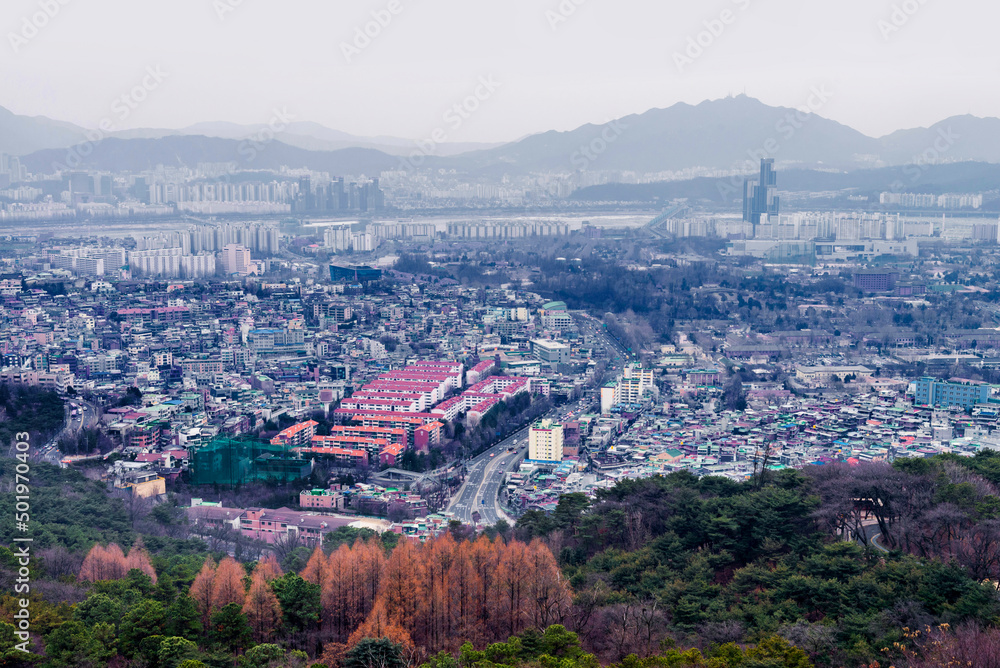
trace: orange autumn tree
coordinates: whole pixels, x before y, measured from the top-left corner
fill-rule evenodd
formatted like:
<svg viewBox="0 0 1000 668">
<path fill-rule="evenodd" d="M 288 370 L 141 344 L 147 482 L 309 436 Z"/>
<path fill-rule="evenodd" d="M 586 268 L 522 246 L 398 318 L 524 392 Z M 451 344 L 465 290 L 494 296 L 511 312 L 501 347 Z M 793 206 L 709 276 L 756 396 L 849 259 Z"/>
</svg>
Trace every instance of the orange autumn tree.
<svg viewBox="0 0 1000 668">
<path fill-rule="evenodd" d="M 477 608 L 475 596 L 482 586 L 471 560 L 472 543 L 463 540 L 456 548 L 447 578 L 447 589 L 449 617 L 452 637 L 456 639 L 471 639 L 477 632 Z M 455 647 L 447 648 L 453 652 Z"/>
<path fill-rule="evenodd" d="M 349 648 L 345 643 L 335 642 L 327 642 L 323 647 L 323 651 L 319 659 L 318 663 L 329 668 L 339 668 L 342 664 L 346 657 L 346 654 Z"/>
<path fill-rule="evenodd" d="M 149 576 L 155 585 L 157 582 L 157 575 L 145 547 L 141 537 L 138 537 L 132 547 L 125 559 L 125 565 L 126 573 L 130 570 L 135 569 L 139 570 Z"/>
<path fill-rule="evenodd" d="M 386 608 L 384 601 L 378 600 L 367 620 L 352 633 L 347 642 L 347 648 L 353 647 L 366 638 L 385 638 L 402 645 L 407 653 L 414 651 L 414 642 L 407 630 L 392 620 Z"/>
<path fill-rule="evenodd" d="M 283 571 L 274 554 L 268 554 L 266 557 L 259 561 L 254 571 L 254 576 L 259 572 L 267 582 L 282 577 Z"/>
<path fill-rule="evenodd" d="M 477 646 L 495 641 L 498 635 L 492 627 L 493 621 L 491 617 L 494 606 L 491 597 L 496 594 L 493 590 L 500 559 L 500 542 L 494 542 L 482 535 L 473 543 L 468 556 L 470 567 L 476 575 L 473 581 L 474 587 L 471 593 L 472 606 L 469 637 Z"/>
<path fill-rule="evenodd" d="M 104 547 L 98 543 L 93 546 L 83 561 L 78 578 L 80 582 L 87 581 L 93 582 L 110 579 L 105 575 L 108 570 L 106 551 Z"/>
<path fill-rule="evenodd" d="M 212 585 L 212 601 L 211 608 L 213 612 L 220 610 L 230 603 L 234 603 L 242 607 L 245 602 L 246 595 L 243 581 L 246 575 L 244 566 L 228 555 L 218 566 L 215 572 Z"/>
<path fill-rule="evenodd" d="M 352 628 L 355 628 L 365 621 L 373 608 L 381 591 L 387 560 L 382 546 L 377 541 L 355 542 L 350 554 L 351 558 L 349 567 L 356 576 L 352 576 L 347 584 L 348 588 L 347 592 Z"/>
<path fill-rule="evenodd" d="M 527 547 L 517 540 L 499 547 L 501 553 L 498 569 L 491 590 L 490 602 L 493 610 L 491 618 L 497 622 L 504 636 L 512 636 L 518 634 L 525 629 L 529 614 L 527 596 L 530 582 L 535 575 L 528 570 Z"/>
<path fill-rule="evenodd" d="M 312 584 L 323 586 L 325 578 L 328 572 L 327 567 L 328 560 L 321 547 L 317 545 L 310 557 L 305 567 L 300 574 L 303 579 Z"/>
<path fill-rule="evenodd" d="M 353 587 L 359 586 L 356 582 L 360 574 L 354 570 L 355 558 L 351 548 L 346 545 L 342 545 L 331 554 L 319 578 L 321 587 L 321 612 L 323 628 L 332 634 L 333 639 L 342 643 L 358 625 L 351 601 Z"/>
<path fill-rule="evenodd" d="M 116 577 L 111 579 L 118 579 L 123 578 L 128 573 L 126 566 L 127 564 L 125 554 L 117 543 L 110 543 L 107 547 L 105 551 L 108 565 L 116 572 L 121 574 Z"/>
<path fill-rule="evenodd" d="M 216 565 L 212 558 L 208 557 L 193 582 L 189 592 L 190 597 L 195 601 L 196 606 L 202 617 L 203 627 L 207 629 L 212 609 L 213 593 L 213 585 L 216 572 Z"/>
<path fill-rule="evenodd" d="M 255 572 L 243 607 L 243 611 L 251 628 L 255 640 L 260 643 L 267 642 L 275 632 L 282 619 L 282 613 L 280 604 L 267 579 L 268 569 L 262 569 L 258 568 Z"/>
<path fill-rule="evenodd" d="M 387 562 L 379 601 L 383 604 L 389 621 L 409 631 L 415 629 L 421 593 L 419 585 L 423 577 L 424 565 L 420 547 L 409 540 L 402 540 L 394 549 Z"/>
<path fill-rule="evenodd" d="M 571 606 L 571 593 L 548 546 L 537 540 L 528 545 L 517 541 L 491 540 L 483 536 L 473 542 L 457 542 L 448 534 L 422 544 L 404 538 L 387 558 L 379 541 L 358 541 L 352 546 L 341 545 L 321 566 L 316 551 L 303 573 L 321 584 L 322 629 L 331 655 L 337 655 L 366 637 L 387 637 L 425 655 L 441 651 L 457 651 L 460 640 L 469 640 L 480 646 L 503 640 L 530 627 L 542 629 L 565 621 Z"/>
<path fill-rule="evenodd" d="M 93 582 L 109 580 L 121 580 L 127 575 L 129 569 L 127 560 L 121 548 L 116 543 L 111 543 L 106 548 L 96 543 L 85 558 L 78 577 L 79 581 L 89 581 Z M 155 570 L 152 574 L 155 583 Z"/>
<path fill-rule="evenodd" d="M 539 629 L 545 629 L 554 624 L 561 624 L 569 615 L 572 604 L 572 592 L 568 583 L 563 577 L 553 553 L 546 545 L 536 538 L 529 544 L 526 555 L 528 564 L 527 570 L 531 575 L 527 583 L 527 620 L 530 625 Z"/>
<path fill-rule="evenodd" d="M 420 554 L 423 566 L 418 573 L 417 593 L 418 607 L 416 635 L 428 646 L 441 647 L 447 644 L 447 639 L 453 636 L 453 616 L 451 610 L 451 599 L 448 589 L 448 580 L 452 565 L 456 557 L 457 544 L 449 533 L 426 544 Z"/>
</svg>

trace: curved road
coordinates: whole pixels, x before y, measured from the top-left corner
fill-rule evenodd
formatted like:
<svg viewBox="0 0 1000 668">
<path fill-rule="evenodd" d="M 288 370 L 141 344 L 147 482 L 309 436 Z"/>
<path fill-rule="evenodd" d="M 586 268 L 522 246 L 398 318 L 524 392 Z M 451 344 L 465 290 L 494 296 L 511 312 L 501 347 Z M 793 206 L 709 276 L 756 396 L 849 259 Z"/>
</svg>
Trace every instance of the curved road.
<svg viewBox="0 0 1000 668">
<path fill-rule="evenodd" d="M 477 524 L 471 517 L 477 510 L 480 514 L 479 525 L 492 525 L 501 519 L 506 519 L 499 510 L 497 502 L 500 489 L 506 483 L 506 475 L 526 456 L 528 428 L 523 428 L 475 458 L 466 462 L 467 478 L 449 504 L 448 511 L 453 512 L 457 520 L 465 524 Z M 580 313 L 575 313 L 581 333 L 604 340 L 602 346 L 608 354 L 608 372 L 616 377 L 621 375 L 625 361 L 635 357 L 612 337 L 599 321 Z M 558 421 L 573 419 L 586 410 L 592 402 L 585 398 L 568 405 L 553 409 L 541 418 L 550 418 Z M 514 452 L 507 451 L 514 447 Z"/>
<path fill-rule="evenodd" d="M 876 540 L 882 536 L 882 534 L 877 523 L 862 525 L 864 532 L 863 540 L 859 541 L 866 545 L 869 545 L 878 551 L 885 553 L 889 553 L 891 551 L 884 547 Z"/>
<path fill-rule="evenodd" d="M 45 461 L 56 466 L 61 466 L 62 455 L 58 448 L 58 442 L 61 435 L 75 435 L 82 429 L 94 428 L 98 422 L 98 409 L 88 402 L 78 398 L 73 398 L 66 404 L 66 424 L 63 431 L 41 447 L 37 454 Z M 71 411 L 75 408 L 79 410 L 77 416 L 72 416 Z"/>
<path fill-rule="evenodd" d="M 466 462 L 467 473 L 465 481 L 451 501 L 448 510 L 454 513 L 456 519 L 465 524 L 476 524 L 471 517 L 477 510 L 481 516 L 479 524 L 492 525 L 500 519 L 496 506 L 496 500 L 501 486 L 505 483 L 506 473 L 513 469 L 525 453 L 527 442 L 528 428 L 523 428 L 475 458 Z M 515 452 L 507 452 L 511 448 L 515 448 Z"/>
</svg>

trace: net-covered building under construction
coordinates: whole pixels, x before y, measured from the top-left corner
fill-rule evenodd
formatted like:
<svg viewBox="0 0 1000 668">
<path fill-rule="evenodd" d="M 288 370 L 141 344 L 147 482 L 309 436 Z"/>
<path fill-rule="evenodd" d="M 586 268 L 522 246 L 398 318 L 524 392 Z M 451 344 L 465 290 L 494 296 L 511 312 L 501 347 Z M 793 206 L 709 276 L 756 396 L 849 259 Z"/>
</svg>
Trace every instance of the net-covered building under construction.
<svg viewBox="0 0 1000 668">
<path fill-rule="evenodd" d="M 198 485 L 216 484 L 221 485 L 233 485 L 262 481 L 289 482 L 310 476 L 312 463 L 299 457 L 288 447 L 255 441 L 226 438 L 218 438 L 205 445 L 192 448 L 189 457 L 189 477 L 191 484 Z"/>
</svg>

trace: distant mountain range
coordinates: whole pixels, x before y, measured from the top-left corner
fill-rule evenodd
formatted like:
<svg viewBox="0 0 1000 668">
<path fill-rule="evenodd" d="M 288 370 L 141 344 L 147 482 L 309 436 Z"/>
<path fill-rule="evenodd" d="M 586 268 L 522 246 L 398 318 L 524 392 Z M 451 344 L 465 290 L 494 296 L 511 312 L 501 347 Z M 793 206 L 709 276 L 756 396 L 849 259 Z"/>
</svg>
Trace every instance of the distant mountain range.
<svg viewBox="0 0 1000 668">
<path fill-rule="evenodd" d="M 295 121 L 287 124 L 282 131 L 274 134 L 274 139 L 288 145 L 312 151 L 335 151 L 347 148 L 367 148 L 393 155 L 407 155 L 416 149 L 413 140 L 389 136 L 359 137 L 310 122 Z M 244 125 L 226 122 L 210 122 L 196 124 L 179 130 L 139 129 L 114 133 L 113 137 L 123 139 L 141 138 L 154 139 L 175 136 L 198 136 L 242 140 L 259 137 L 269 137 L 273 134 L 267 125 Z M 456 143 L 442 143 L 438 147 L 438 155 L 450 156 L 477 150 L 493 148 L 501 144 L 475 143 Z"/>
<path fill-rule="evenodd" d="M 458 157 L 470 170 L 489 169 L 499 165 L 516 166 L 526 171 L 575 171 L 585 165 L 588 169 L 657 172 L 697 168 L 733 170 L 755 162 L 761 157 L 771 157 L 785 169 L 791 167 L 848 170 L 923 162 L 956 162 L 971 161 L 1000 162 L 1000 119 L 968 116 L 953 117 L 928 128 L 903 130 L 876 140 L 846 126 L 814 114 L 804 115 L 791 108 L 772 107 L 743 95 L 694 105 L 682 104 L 625 117 L 603 126 L 589 125 L 567 132 L 546 132 L 503 146 Z"/>
<path fill-rule="evenodd" d="M 1000 162 L 1000 119 L 958 115 L 927 128 L 902 130 L 880 138 L 871 138 L 849 127 L 814 114 L 802 115 L 793 109 L 768 106 L 753 98 L 737 96 L 690 105 L 684 103 L 629 116 L 605 125 L 587 125 L 568 132 L 546 132 L 504 145 L 449 144 L 424 162 L 426 167 L 451 169 L 482 176 L 544 172 L 570 173 L 583 170 L 617 170 L 649 173 L 699 169 L 742 170 L 762 156 L 773 157 L 784 171 L 797 168 L 844 172 L 917 163 Z M 273 169 L 285 165 L 348 174 L 371 174 L 403 164 L 398 157 L 416 150 L 413 141 L 392 137 L 357 137 L 310 122 L 293 122 L 248 161 L 247 139 L 257 136 L 266 127 L 207 122 L 179 130 L 140 129 L 119 133 L 98 143 L 80 163 L 85 167 L 108 170 L 145 169 L 157 164 L 194 166 L 200 162 L 247 162 L 245 169 Z M 21 156 L 31 171 L 50 172 L 52 164 L 64 164 L 68 148 L 85 140 L 85 129 L 42 117 L 18 116 L 0 107 L 0 151 Z"/>
<path fill-rule="evenodd" d="M 352 148 L 372 149 L 392 156 L 405 156 L 416 150 L 413 140 L 389 136 L 361 137 L 328 128 L 317 123 L 294 121 L 289 123 L 277 134 L 266 125 L 244 125 L 227 122 L 213 122 L 201 123 L 177 130 L 144 128 L 116 132 L 108 135 L 107 139 L 162 139 L 182 137 L 197 137 L 211 139 L 245 140 L 266 137 L 286 145 L 310 151 L 332 152 Z M 21 156 L 48 149 L 67 148 L 88 141 L 88 130 L 77 125 L 52 120 L 43 116 L 33 117 L 17 115 L 0 106 L 0 152 Z M 455 143 L 440 143 L 436 148 L 437 155 L 450 156 L 477 150 L 489 149 L 501 145 L 494 143 Z"/>
<path fill-rule="evenodd" d="M 310 151 L 276 141 L 256 143 L 246 140 L 223 139 L 200 136 L 170 136 L 154 139 L 128 139 L 110 138 L 96 143 L 84 154 L 76 148 L 48 149 L 23 156 L 22 163 L 33 173 L 53 173 L 58 167 L 66 165 L 105 171 L 127 171 L 136 172 L 153 169 L 158 165 L 195 168 L 199 163 L 232 163 L 236 171 L 277 170 L 284 166 L 304 167 L 312 170 L 340 174 L 376 176 L 383 171 L 398 168 L 401 163 L 399 158 L 377 150 L 362 148 L 350 148 L 333 151 Z M 79 156 L 80 163 L 70 162 L 71 156 Z"/>
<path fill-rule="evenodd" d="M 85 130 L 72 124 L 55 121 L 43 116 L 32 117 L 17 115 L 0 106 L 0 152 L 21 156 L 35 151 L 52 148 L 65 148 L 86 140 Z"/>
</svg>

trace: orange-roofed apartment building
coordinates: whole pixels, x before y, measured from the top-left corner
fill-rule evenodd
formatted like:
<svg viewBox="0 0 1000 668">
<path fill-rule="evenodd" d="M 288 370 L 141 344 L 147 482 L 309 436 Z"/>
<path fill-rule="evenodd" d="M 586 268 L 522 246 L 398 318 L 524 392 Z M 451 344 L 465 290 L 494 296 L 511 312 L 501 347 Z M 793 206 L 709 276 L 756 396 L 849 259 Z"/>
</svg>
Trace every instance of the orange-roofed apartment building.
<svg viewBox="0 0 1000 668">
<path fill-rule="evenodd" d="M 314 436 L 310 446 L 297 449 L 298 452 L 305 454 L 333 454 L 329 450 L 344 449 L 365 451 L 368 456 L 368 461 L 377 461 L 380 453 L 387 445 L 394 445 L 384 438 L 372 438 L 340 434 L 328 436 Z M 401 447 L 405 450 L 405 444 L 396 443 Z"/>
<path fill-rule="evenodd" d="M 308 446 L 311 442 L 314 435 L 318 423 L 312 420 L 310 420 L 292 426 L 282 431 L 270 440 L 272 445 L 283 445 L 287 447 L 299 447 Z"/>
<path fill-rule="evenodd" d="M 394 466 L 401 460 L 402 456 L 406 449 L 402 444 L 388 444 L 381 450 L 380 460 L 383 465 Z"/>
<path fill-rule="evenodd" d="M 417 451 L 428 455 L 431 447 L 440 445 L 444 425 L 441 421 L 436 421 L 417 428 L 414 432 L 414 447 Z"/>
</svg>

